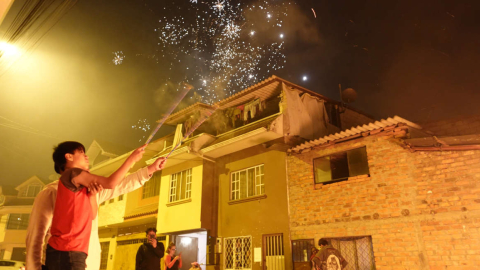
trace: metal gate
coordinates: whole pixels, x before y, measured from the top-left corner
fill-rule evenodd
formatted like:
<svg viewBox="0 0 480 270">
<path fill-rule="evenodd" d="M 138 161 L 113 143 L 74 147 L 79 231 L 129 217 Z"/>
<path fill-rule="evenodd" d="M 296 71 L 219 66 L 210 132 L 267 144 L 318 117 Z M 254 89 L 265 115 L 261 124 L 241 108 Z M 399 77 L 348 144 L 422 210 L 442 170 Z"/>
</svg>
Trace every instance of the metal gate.
<svg viewBox="0 0 480 270">
<path fill-rule="evenodd" d="M 285 270 L 285 261 L 283 241 L 283 234 L 281 233 L 279 234 L 275 234 L 263 235 L 263 270 Z"/>
</svg>

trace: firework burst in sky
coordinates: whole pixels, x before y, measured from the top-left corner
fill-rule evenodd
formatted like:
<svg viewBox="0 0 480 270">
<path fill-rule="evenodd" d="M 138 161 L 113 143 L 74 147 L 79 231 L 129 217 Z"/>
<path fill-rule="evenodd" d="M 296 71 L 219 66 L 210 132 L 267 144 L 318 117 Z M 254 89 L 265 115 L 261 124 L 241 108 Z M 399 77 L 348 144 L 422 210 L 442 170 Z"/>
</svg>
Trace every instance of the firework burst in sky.
<svg viewBox="0 0 480 270">
<path fill-rule="evenodd" d="M 113 52 L 114 56 L 114 59 L 113 57 L 112 61 L 115 65 L 119 65 L 122 64 L 123 61 L 125 57 L 122 51 L 116 51 L 118 52 Z"/>
<path fill-rule="evenodd" d="M 285 49 L 285 37 L 282 30 L 283 21 L 288 14 L 288 7 L 291 3 L 281 1 L 263 0 L 254 4 L 246 4 L 225 0 L 199 1 L 191 0 L 188 7 L 175 5 L 170 6 L 167 15 L 159 20 L 159 25 L 155 30 L 158 34 L 158 45 L 157 62 L 168 66 L 168 81 L 185 81 L 195 86 L 197 91 L 202 97 L 203 102 L 212 103 L 243 89 L 269 76 L 276 70 L 283 69 L 286 62 Z"/>
</svg>

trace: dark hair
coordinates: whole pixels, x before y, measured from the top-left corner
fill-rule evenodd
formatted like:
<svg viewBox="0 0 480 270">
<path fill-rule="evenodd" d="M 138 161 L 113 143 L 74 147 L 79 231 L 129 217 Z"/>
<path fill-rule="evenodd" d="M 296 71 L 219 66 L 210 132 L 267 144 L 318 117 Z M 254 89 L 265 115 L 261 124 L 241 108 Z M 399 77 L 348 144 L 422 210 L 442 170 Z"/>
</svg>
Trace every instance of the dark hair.
<svg viewBox="0 0 480 270">
<path fill-rule="evenodd" d="M 67 141 L 59 144 L 58 146 L 54 147 L 54 151 L 52 156 L 54 163 L 54 168 L 56 172 L 60 174 L 61 172 L 65 170 L 66 160 L 65 156 L 67 153 L 72 154 L 77 150 L 83 150 L 85 153 L 85 148 L 81 143 L 73 141 Z"/>
<path fill-rule="evenodd" d="M 172 247 L 177 246 L 172 242 L 168 245 L 166 253 L 167 252 L 169 254 L 171 250 Z"/>
<path fill-rule="evenodd" d="M 147 228 L 146 233 L 146 234 L 150 234 L 148 233 L 152 231 L 155 232 L 156 235 L 157 231 L 156 228 L 152 227 L 151 228 Z"/>
<path fill-rule="evenodd" d="M 325 246 L 329 244 L 328 240 L 324 238 L 320 238 L 322 239 L 319 239 L 318 244 L 320 246 Z"/>
</svg>

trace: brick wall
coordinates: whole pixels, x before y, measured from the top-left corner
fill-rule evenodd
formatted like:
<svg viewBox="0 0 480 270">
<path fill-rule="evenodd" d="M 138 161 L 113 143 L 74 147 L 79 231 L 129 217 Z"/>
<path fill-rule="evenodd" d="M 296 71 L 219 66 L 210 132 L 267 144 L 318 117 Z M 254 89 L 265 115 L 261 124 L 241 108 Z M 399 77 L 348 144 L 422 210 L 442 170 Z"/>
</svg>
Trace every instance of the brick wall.
<svg viewBox="0 0 480 270">
<path fill-rule="evenodd" d="M 480 134 L 480 115 L 476 115 L 478 116 L 473 116 L 457 118 L 427 123 L 422 124 L 422 127 L 426 130 L 433 132 L 435 135 L 442 136 L 468 135 L 471 134 Z"/>
<path fill-rule="evenodd" d="M 315 238 L 315 244 L 322 237 L 372 236 L 373 247 L 377 269 L 480 269 L 480 151 L 446 152 L 410 152 L 402 148 L 402 141 L 389 136 L 378 135 L 355 140 L 300 154 L 292 154 L 287 158 L 288 172 L 291 240 Z M 347 181 L 326 185 L 314 185 L 313 168 L 313 158 L 366 145 L 370 174 L 351 178 Z"/>
</svg>

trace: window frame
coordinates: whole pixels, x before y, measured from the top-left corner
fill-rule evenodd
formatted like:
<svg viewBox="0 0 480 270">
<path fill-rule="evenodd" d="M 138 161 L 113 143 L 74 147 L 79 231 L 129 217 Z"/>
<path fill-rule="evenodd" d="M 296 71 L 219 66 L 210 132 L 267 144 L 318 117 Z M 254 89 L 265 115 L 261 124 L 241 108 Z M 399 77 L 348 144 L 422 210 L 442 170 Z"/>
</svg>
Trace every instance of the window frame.
<svg viewBox="0 0 480 270">
<path fill-rule="evenodd" d="M 193 175 L 193 170 L 194 169 L 191 168 L 184 170 L 174 173 L 170 175 L 169 187 L 169 191 L 167 204 L 170 204 L 179 202 L 184 201 L 191 200 L 192 191 Z M 184 198 L 182 199 L 178 199 L 177 188 L 178 187 L 177 182 L 180 181 L 180 193 L 182 190 L 182 183 L 181 179 L 184 172 L 185 174 L 185 186 L 184 193 L 185 191 Z M 179 180 L 179 176 L 180 174 L 180 178 Z M 181 198 L 181 193 L 180 196 Z"/>
<path fill-rule="evenodd" d="M 8 215 L 7 223 L 5 229 L 8 230 L 27 230 L 29 221 L 30 215 L 29 213 L 12 213 Z M 11 226 L 13 226 L 11 222 L 11 218 L 16 217 L 14 216 L 20 215 L 21 221 L 21 222 L 16 225 L 15 228 L 11 228 Z M 27 220 L 25 225 L 24 223 L 25 215 L 28 218 L 26 218 Z M 24 225 L 25 227 L 21 226 Z"/>
<path fill-rule="evenodd" d="M 365 174 L 370 176 L 370 167 L 368 163 L 368 154 L 366 145 L 359 146 L 345 149 L 344 150 L 328 154 L 316 157 L 312 159 L 312 165 L 313 179 L 314 185 L 324 185 L 331 184 L 339 182 L 346 181 L 350 178 L 350 177 L 354 177 L 359 175 L 351 176 L 349 171 L 348 171 L 349 176 L 336 179 L 331 179 L 330 181 L 320 182 L 317 183 L 316 179 L 315 160 L 323 159 L 329 157 L 337 155 L 343 154 L 347 155 L 347 166 L 348 164 L 348 152 L 351 151 L 363 148 L 365 149 L 366 157 L 367 158 L 366 162 L 368 173 L 369 174 Z M 331 169 L 332 163 L 329 159 L 330 171 L 332 171 L 332 167 Z M 366 175 L 364 174 L 358 174 L 361 175 Z"/>
<path fill-rule="evenodd" d="M 348 263 L 355 266 L 355 269 L 363 268 L 358 265 L 359 261 L 359 258 L 367 258 L 364 256 L 358 255 L 357 240 L 361 240 L 365 238 L 367 239 L 369 246 L 368 246 L 371 257 L 370 258 L 370 262 L 371 264 L 369 268 L 374 270 L 376 269 L 375 256 L 373 245 L 373 239 L 371 235 L 365 235 L 361 236 L 338 237 L 324 238 L 330 243 L 328 244 L 332 246 L 339 251 Z M 353 250 L 354 254 L 354 260 L 350 259 L 350 254 L 342 253 L 342 248 L 339 246 L 341 241 L 348 242 L 353 242 L 355 249 Z M 331 240 L 338 241 L 338 245 L 333 244 Z"/>
<path fill-rule="evenodd" d="M 229 189 L 230 190 L 229 195 L 229 202 L 233 202 L 245 200 L 265 195 L 266 194 L 265 187 L 265 168 L 264 163 L 257 165 L 231 172 L 230 174 Z M 240 172 L 244 172 L 247 177 L 246 181 L 247 185 L 245 192 L 248 195 L 244 198 L 241 198 L 241 188 L 240 177 L 234 181 L 234 175 L 240 176 Z M 254 189 L 253 187 L 254 194 L 250 196 L 248 194 L 248 172 L 250 169 L 254 169 L 253 183 Z M 240 197 L 235 199 L 233 197 L 234 192 Z M 259 184 L 257 183 L 257 179 L 261 176 L 261 183 Z M 234 182 L 237 184 L 238 182 L 238 189 L 235 187 L 234 189 Z M 258 187 L 261 193 L 257 194 L 257 189 Z M 263 167 L 263 174 L 261 169 L 261 167 Z M 261 192 L 263 186 L 263 194 Z M 257 168 L 259 173 L 257 175 Z"/>
<path fill-rule="evenodd" d="M 160 187 L 161 177 L 162 175 L 160 170 L 159 172 L 155 172 L 149 180 L 143 185 L 142 189 L 141 198 L 142 200 L 154 197 L 159 196 L 160 191 Z"/>
<path fill-rule="evenodd" d="M 21 197 L 28 198 L 35 198 L 42 189 L 43 187 L 44 186 L 38 183 L 36 184 L 32 184 L 28 185 L 24 192 L 24 196 Z M 36 187 L 40 188 L 38 189 L 38 193 L 37 191 L 33 196 L 29 196 L 29 190 L 32 188 L 38 188 Z M 36 191 L 35 189 L 34 192 Z"/>
</svg>

